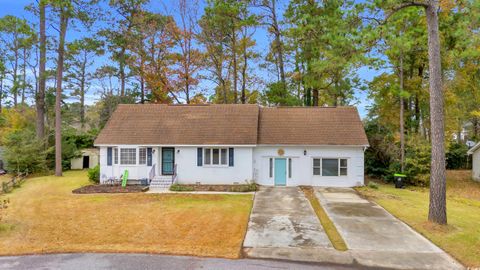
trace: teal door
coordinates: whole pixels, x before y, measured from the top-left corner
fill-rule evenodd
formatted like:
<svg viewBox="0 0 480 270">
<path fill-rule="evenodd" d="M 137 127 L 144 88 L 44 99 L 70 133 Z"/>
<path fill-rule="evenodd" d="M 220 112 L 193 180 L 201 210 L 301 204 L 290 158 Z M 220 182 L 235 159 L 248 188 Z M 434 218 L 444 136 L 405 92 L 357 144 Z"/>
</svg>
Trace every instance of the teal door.
<svg viewBox="0 0 480 270">
<path fill-rule="evenodd" d="M 278 186 L 286 186 L 286 159 L 284 158 L 275 158 L 274 171 L 274 175 L 275 185 Z"/>
<path fill-rule="evenodd" d="M 174 171 L 174 148 L 162 148 L 162 175 L 173 175 Z"/>
</svg>

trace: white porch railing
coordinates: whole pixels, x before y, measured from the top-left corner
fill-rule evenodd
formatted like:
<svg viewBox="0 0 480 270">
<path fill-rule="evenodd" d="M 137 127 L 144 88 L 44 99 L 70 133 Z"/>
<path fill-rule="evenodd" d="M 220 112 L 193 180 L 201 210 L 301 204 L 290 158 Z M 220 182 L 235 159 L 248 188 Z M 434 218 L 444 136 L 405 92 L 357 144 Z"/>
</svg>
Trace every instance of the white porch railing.
<svg viewBox="0 0 480 270">
<path fill-rule="evenodd" d="M 155 170 L 156 164 L 153 164 L 151 169 L 149 173 L 149 182 L 151 182 L 155 176 Z"/>
<path fill-rule="evenodd" d="M 175 184 L 177 175 L 177 164 L 174 164 L 174 168 L 172 178 L 172 185 Z"/>
</svg>

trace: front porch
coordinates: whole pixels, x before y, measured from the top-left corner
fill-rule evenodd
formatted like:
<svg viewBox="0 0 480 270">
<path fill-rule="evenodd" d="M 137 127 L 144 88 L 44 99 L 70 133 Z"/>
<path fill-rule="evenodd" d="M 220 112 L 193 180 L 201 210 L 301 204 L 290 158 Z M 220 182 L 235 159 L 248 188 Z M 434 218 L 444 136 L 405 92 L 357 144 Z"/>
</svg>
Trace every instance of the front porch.
<svg viewBox="0 0 480 270">
<path fill-rule="evenodd" d="M 136 184 L 146 184 L 152 187 L 159 188 L 167 188 L 176 181 L 177 173 L 175 159 L 176 149 L 171 147 L 140 145 L 118 145 L 101 149 L 101 154 L 105 157 L 106 161 L 101 169 L 101 183 L 107 183 L 120 182 L 124 175 L 127 174 L 129 185 Z"/>
</svg>

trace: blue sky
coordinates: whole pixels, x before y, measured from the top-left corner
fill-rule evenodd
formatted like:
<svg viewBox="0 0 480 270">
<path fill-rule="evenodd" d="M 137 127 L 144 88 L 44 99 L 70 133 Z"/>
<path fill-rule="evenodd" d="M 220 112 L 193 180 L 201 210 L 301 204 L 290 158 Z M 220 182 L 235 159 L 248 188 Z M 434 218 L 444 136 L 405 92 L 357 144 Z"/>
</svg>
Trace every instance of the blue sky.
<svg viewBox="0 0 480 270">
<path fill-rule="evenodd" d="M 29 12 L 24 9 L 29 4 L 36 2 L 36 0 L 0 0 L 0 17 L 7 15 L 14 15 L 28 20 L 37 23 L 38 19 Z M 175 8 L 176 4 L 176 0 L 152 0 L 147 8 L 150 10 L 163 13 L 166 12 L 172 15 L 177 19 Z M 265 28 L 259 27 L 254 34 L 254 38 L 257 42 L 256 51 L 264 55 L 268 49 L 268 45 L 270 40 Z M 367 108 L 370 103 L 365 92 L 356 92 L 357 102 L 354 104 L 357 106 L 362 117 L 366 116 Z M 87 30 L 82 27 L 69 28 L 67 35 L 67 41 L 71 41 L 86 35 L 90 34 Z M 380 71 L 373 70 L 366 67 L 361 67 L 357 72 L 360 78 L 367 82 L 372 80 Z M 261 61 L 252 64 L 256 74 L 262 77 L 264 81 L 272 80 L 272 74 L 259 67 Z M 88 103 L 94 103 L 98 98 L 95 88 L 100 86 L 92 85 L 87 96 Z M 108 64 L 110 60 L 106 57 L 99 57 L 95 62 L 95 68 L 104 64 Z M 278 7 L 280 11 L 284 10 L 289 1 L 278 1 Z M 199 88 L 206 89 L 212 88 L 208 82 L 204 82 Z M 200 0 L 199 16 L 202 15 L 204 3 Z M 55 30 L 50 27 L 46 30 L 52 35 L 56 36 Z M 100 27 L 105 27 L 105 24 L 96 24 Z"/>
</svg>

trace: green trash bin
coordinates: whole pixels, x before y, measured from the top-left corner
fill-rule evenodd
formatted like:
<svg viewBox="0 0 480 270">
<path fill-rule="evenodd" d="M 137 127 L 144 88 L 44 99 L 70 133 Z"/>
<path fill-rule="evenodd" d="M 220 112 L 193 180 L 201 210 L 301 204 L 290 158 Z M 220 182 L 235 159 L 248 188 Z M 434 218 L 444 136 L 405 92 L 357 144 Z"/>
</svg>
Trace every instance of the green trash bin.
<svg viewBox="0 0 480 270">
<path fill-rule="evenodd" d="M 396 173 L 395 175 L 394 173 L 395 188 L 404 188 L 405 184 L 404 182 L 406 177 L 406 175 L 398 173 Z"/>
</svg>

